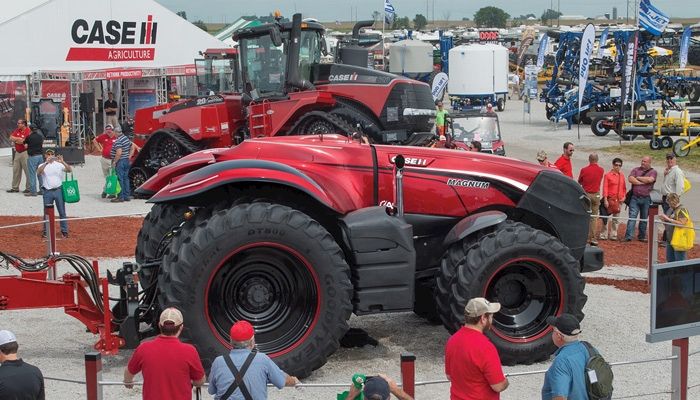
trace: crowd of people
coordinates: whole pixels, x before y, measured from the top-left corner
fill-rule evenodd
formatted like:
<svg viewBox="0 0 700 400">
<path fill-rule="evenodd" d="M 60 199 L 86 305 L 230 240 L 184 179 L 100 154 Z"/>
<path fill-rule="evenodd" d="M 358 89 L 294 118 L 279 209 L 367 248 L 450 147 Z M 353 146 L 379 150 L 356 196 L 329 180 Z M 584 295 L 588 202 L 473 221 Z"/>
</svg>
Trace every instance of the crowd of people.
<svg viewBox="0 0 700 400">
<path fill-rule="evenodd" d="M 40 130 L 29 127 L 27 121 L 23 119 L 18 119 L 16 128 L 10 135 L 10 139 L 14 145 L 14 154 L 12 164 L 12 183 L 8 193 L 22 193 L 28 197 L 42 196 L 44 206 L 54 206 L 61 220 L 60 225 L 63 238 L 68 238 L 68 223 L 64 220 L 66 216 L 65 202 L 61 188 L 67 173 L 72 173 L 72 168 L 64 160 L 62 155 L 56 153 L 54 148 L 44 148 L 44 138 Z M 103 189 L 102 198 L 106 198 L 115 203 L 130 201 L 132 199 L 129 176 L 129 160 L 140 148 L 124 135 L 120 127 L 107 124 L 103 133 L 93 140 L 93 144 L 101 154 L 100 163 L 105 180 L 114 170 L 118 179 L 120 188 L 119 193 L 108 195 Z M 24 177 L 24 190 L 20 192 L 20 186 Z M 46 237 L 46 227 L 41 236 Z"/>
<path fill-rule="evenodd" d="M 633 168 L 626 177 L 622 171 L 623 162 L 621 158 L 615 157 L 608 173 L 598 164 L 599 158 L 595 152 L 588 155 L 589 164 L 580 170 L 577 179 L 590 201 L 592 218 L 589 230 L 588 240 L 591 245 L 598 245 L 598 240 L 618 240 L 618 229 L 621 217 L 622 205 L 627 205 L 628 215 L 625 232 L 620 240 L 628 242 L 635 238 L 643 243 L 647 241 L 647 222 L 649 210 L 653 203 L 652 197 L 658 193 L 663 213 L 660 218 L 667 223 L 663 235 L 664 239 L 660 244 L 666 247 L 667 262 L 685 260 L 686 251 L 675 251 L 670 244 L 674 225 L 686 225 L 691 219 L 689 212 L 681 203 L 681 198 L 687 189 L 685 175 L 682 169 L 678 166 L 676 156 L 672 153 L 667 153 L 665 157 L 666 163 L 662 177 L 652 165 L 652 159 L 649 155 L 642 157 L 640 165 Z M 535 157 L 541 166 L 557 169 L 570 178 L 575 179 L 571 159 L 575 150 L 574 143 L 566 142 L 563 146 L 563 154 L 553 163 L 548 161 L 547 153 L 541 149 Z M 657 181 L 661 184 L 659 190 L 655 189 Z M 599 228 L 599 216 L 602 221 Z"/>
</svg>

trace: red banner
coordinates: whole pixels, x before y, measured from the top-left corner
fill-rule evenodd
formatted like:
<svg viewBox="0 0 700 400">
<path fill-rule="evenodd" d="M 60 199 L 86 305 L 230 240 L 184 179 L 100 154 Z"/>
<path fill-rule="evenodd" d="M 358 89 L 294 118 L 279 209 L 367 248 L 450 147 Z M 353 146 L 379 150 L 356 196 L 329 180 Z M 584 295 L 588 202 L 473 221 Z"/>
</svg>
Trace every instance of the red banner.
<svg viewBox="0 0 700 400">
<path fill-rule="evenodd" d="M 70 91 L 70 83 L 66 81 L 41 81 L 41 98 L 50 98 L 61 102 L 62 107 L 68 107 L 69 113 L 71 108 Z"/>
<path fill-rule="evenodd" d="M 99 48 L 95 47 L 85 48 L 71 47 L 66 57 L 66 61 L 107 61 L 118 62 L 141 61 L 150 61 L 154 60 L 155 54 L 155 48 Z"/>
<path fill-rule="evenodd" d="M 143 77 L 143 71 L 139 69 L 127 69 L 123 70 L 106 70 L 106 80 L 123 79 L 137 79 Z"/>
</svg>

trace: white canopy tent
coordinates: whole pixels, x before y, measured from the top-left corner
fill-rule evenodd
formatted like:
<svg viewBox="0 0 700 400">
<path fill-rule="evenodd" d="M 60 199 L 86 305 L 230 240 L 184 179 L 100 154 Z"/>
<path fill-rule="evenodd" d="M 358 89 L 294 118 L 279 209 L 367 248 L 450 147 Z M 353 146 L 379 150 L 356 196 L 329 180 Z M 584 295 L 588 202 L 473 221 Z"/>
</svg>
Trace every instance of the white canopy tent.
<svg viewBox="0 0 700 400">
<path fill-rule="evenodd" d="M 79 71 L 110 68 L 162 67 L 189 64 L 205 49 L 227 47 L 223 43 L 154 1 L 147 0 L 11 0 L 3 3 L 3 11 L 0 20 L 0 76 L 27 75 L 39 70 Z"/>
</svg>

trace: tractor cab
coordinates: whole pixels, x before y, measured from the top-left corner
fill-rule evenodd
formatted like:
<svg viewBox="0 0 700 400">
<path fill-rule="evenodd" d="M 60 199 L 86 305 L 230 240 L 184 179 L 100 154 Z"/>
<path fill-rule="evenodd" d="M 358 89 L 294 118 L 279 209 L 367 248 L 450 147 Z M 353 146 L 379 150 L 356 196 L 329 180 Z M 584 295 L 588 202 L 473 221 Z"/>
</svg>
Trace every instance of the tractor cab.
<svg viewBox="0 0 700 400">
<path fill-rule="evenodd" d="M 200 53 L 204 58 L 195 60 L 196 71 L 197 75 L 197 90 L 198 96 L 206 96 L 215 93 L 227 93 L 240 92 L 240 78 L 238 64 L 238 50 L 231 48 L 223 48 L 221 49 L 208 49 Z"/>
<path fill-rule="evenodd" d="M 313 89 L 314 87 L 311 83 L 313 66 L 320 63 L 322 52 L 325 52 L 325 41 L 323 37 L 324 28 L 321 24 L 314 22 L 302 22 L 300 14 L 296 14 L 291 22 L 277 22 L 239 30 L 234 33 L 233 38 L 239 45 L 242 88 L 244 93 L 248 94 L 252 99 L 283 97 L 293 91 Z"/>
</svg>

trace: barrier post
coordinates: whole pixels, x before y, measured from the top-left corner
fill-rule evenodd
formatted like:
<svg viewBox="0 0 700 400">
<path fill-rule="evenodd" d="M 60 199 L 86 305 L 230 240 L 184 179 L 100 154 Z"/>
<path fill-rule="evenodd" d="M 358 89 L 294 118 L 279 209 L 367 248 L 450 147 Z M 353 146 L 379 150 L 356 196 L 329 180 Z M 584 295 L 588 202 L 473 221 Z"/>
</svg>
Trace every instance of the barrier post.
<svg viewBox="0 0 700 400">
<path fill-rule="evenodd" d="M 45 223 L 44 232 L 46 232 L 48 240 L 47 241 L 47 248 L 49 259 L 56 253 L 56 243 L 55 220 L 55 213 L 53 204 L 50 205 L 45 205 L 44 210 L 44 215 Z M 56 267 L 54 263 L 48 270 L 48 280 L 56 280 Z"/>
<path fill-rule="evenodd" d="M 415 398 L 415 362 L 416 356 L 412 353 L 401 353 L 400 357 L 401 365 L 401 369 L 402 387 L 405 392 L 412 397 Z"/>
<path fill-rule="evenodd" d="M 85 364 L 86 382 L 87 400 L 103 400 L 102 386 L 98 383 L 102 378 L 102 365 L 101 354 L 98 352 L 90 352 L 85 354 Z"/>
<path fill-rule="evenodd" d="M 686 338 L 672 340 L 672 355 L 677 356 L 677 358 L 672 361 L 672 400 L 687 400 L 688 376 L 689 339 Z"/>
<path fill-rule="evenodd" d="M 657 239 L 655 224 L 655 218 L 658 214 L 659 205 L 652 204 L 649 209 L 648 218 L 647 229 L 648 257 L 648 270 L 647 283 L 649 284 L 651 281 L 651 276 L 652 266 L 656 261 L 656 250 L 658 246 Z"/>
</svg>

